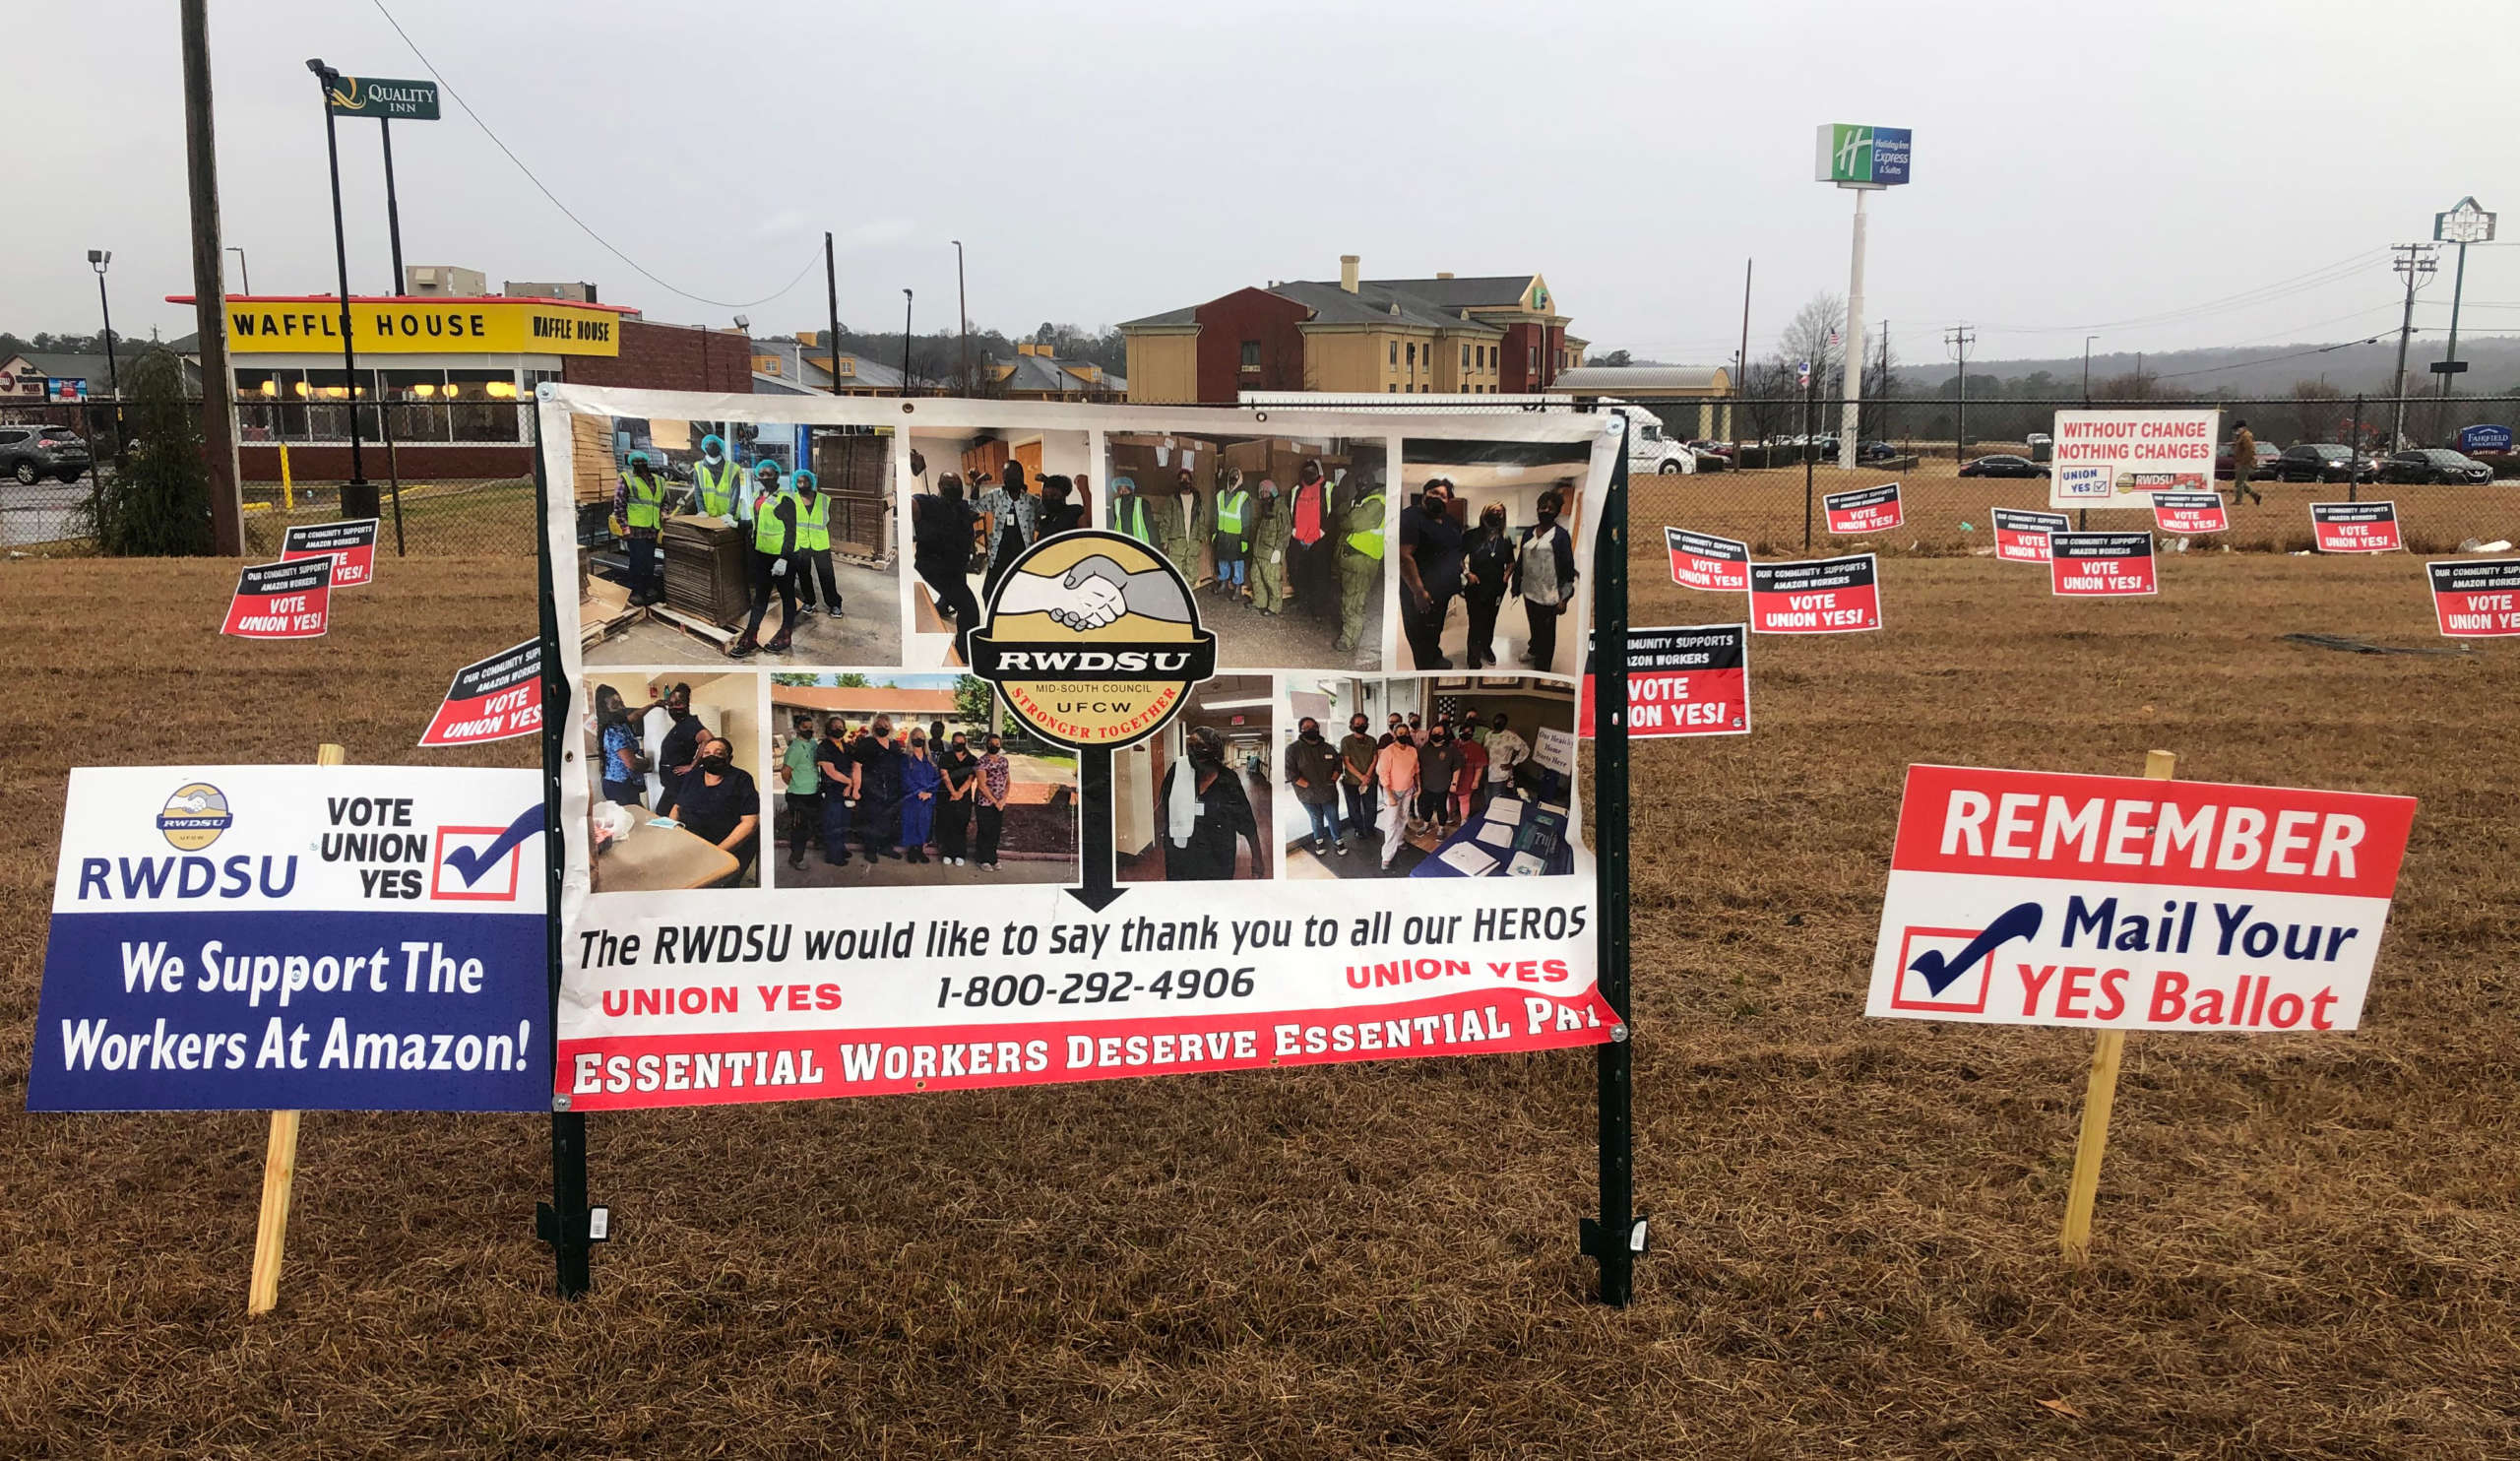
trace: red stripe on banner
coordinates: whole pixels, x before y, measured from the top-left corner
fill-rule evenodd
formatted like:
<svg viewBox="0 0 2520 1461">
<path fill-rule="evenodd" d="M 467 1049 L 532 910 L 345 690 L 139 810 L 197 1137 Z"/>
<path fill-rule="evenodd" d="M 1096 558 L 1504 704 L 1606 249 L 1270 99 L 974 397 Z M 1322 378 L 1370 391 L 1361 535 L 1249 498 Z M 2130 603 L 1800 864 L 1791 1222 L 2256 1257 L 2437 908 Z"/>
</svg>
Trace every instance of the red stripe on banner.
<svg viewBox="0 0 2520 1461">
<path fill-rule="evenodd" d="M 2387 899 L 2392 895 L 2417 803 L 2412 797 L 2193 782 L 1918 765 L 1909 768 L 1892 870 L 2115 882 Z"/>
<path fill-rule="evenodd" d="M 1568 997 L 1481 989 L 1391 1005 L 1121 1020 L 599 1037 L 559 1042 L 556 1088 L 577 1112 L 838 1098 L 1577 1047 L 1606 1043 L 1617 1017 L 1595 989 Z"/>
</svg>

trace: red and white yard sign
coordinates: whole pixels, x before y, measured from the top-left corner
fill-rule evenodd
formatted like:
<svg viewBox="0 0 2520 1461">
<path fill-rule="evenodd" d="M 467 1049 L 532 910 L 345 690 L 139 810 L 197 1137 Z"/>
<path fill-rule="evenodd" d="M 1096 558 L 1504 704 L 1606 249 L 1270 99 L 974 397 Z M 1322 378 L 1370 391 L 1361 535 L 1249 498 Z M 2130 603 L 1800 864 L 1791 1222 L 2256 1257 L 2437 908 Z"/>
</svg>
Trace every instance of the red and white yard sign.
<svg viewBox="0 0 2520 1461">
<path fill-rule="evenodd" d="M 1899 483 L 1891 483 L 1825 494 L 1822 499 L 1827 532 L 1834 535 L 1851 536 L 1889 530 L 1903 525 L 1904 516 Z"/>
<path fill-rule="evenodd" d="M 1630 737 L 1747 734 L 1750 730 L 1746 670 L 1748 629 L 1744 624 L 1630 629 L 1625 637 Z M 1579 737 L 1595 736 L 1593 675 L 1586 674 L 1579 703 Z"/>
<path fill-rule="evenodd" d="M 2001 561 L 2045 563 L 2050 560 L 2049 535 L 2069 531 L 2070 521 L 2066 514 L 1993 507 L 1990 512 L 1995 540 L 1995 557 Z"/>
<path fill-rule="evenodd" d="M 372 581 L 374 552 L 378 536 L 379 520 L 367 519 L 288 527 L 284 536 L 282 561 L 289 561 L 337 554 L 332 586 L 336 588 L 362 586 Z"/>
<path fill-rule="evenodd" d="M 2434 561 L 2426 564 L 2441 634 L 2453 637 L 2494 637 L 2520 635 L 2520 559 Z"/>
<path fill-rule="evenodd" d="M 1667 527 L 1665 531 L 1673 581 L 1681 586 L 1699 590 L 1740 592 L 1748 589 L 1748 547 L 1743 541 Z"/>
<path fill-rule="evenodd" d="M 321 637 L 327 630 L 335 558 L 329 556 L 243 567 L 221 632 L 230 636 L 273 639 Z"/>
<path fill-rule="evenodd" d="M 1826 634 L 1877 630 L 1882 627 L 1875 555 L 1862 554 L 1829 559 L 1754 564 L 1749 569 L 1753 633 Z"/>
<path fill-rule="evenodd" d="M 2058 597 L 2120 597 L 2156 595 L 2158 591 L 2152 536 L 2147 532 L 2128 533 L 2053 533 L 2049 534 L 2051 592 Z"/>
<path fill-rule="evenodd" d="M 2310 504 L 2316 548 L 2322 552 L 2377 552 L 2400 550 L 2404 547 L 2394 501 Z"/>
<path fill-rule="evenodd" d="M 542 730 L 541 662 L 539 639 L 526 641 L 488 659 L 466 666 L 457 672 L 445 698 L 417 744 L 426 747 L 480 743 L 536 733 Z"/>
<path fill-rule="evenodd" d="M 2183 536 L 2192 536 L 2227 532 L 2230 526 L 2226 504 L 2219 492 L 2155 491 L 2151 495 L 2157 526 L 2162 532 Z"/>
<path fill-rule="evenodd" d="M 1909 771 L 1871 977 L 1867 1014 L 1877 1017 L 2157 1030 L 2334 1031 L 2357 1028 L 2417 803 L 2408 796 L 1922 765 Z"/>
</svg>

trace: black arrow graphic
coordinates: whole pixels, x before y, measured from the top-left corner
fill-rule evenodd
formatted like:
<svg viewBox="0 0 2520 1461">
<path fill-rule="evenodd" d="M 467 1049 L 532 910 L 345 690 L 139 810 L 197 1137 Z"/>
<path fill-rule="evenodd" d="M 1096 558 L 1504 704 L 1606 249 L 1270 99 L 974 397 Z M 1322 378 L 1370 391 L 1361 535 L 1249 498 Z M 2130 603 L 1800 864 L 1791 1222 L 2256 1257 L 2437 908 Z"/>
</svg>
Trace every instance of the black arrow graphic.
<svg viewBox="0 0 2520 1461">
<path fill-rule="evenodd" d="M 1113 809 L 1111 751 L 1106 747 L 1079 748 L 1080 784 L 1080 847 L 1084 886 L 1067 889 L 1071 896 L 1098 914 L 1128 890 L 1114 887 Z"/>
</svg>

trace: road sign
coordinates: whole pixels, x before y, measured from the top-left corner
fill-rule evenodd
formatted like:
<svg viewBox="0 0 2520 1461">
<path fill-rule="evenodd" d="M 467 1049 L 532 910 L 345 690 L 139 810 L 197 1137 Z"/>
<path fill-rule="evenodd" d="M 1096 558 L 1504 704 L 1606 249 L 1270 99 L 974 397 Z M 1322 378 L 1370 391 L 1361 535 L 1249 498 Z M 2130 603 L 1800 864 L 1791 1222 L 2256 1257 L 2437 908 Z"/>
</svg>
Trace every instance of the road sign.
<svg viewBox="0 0 2520 1461">
<path fill-rule="evenodd" d="M 1911 180 L 1911 130 L 1851 124 L 1819 124 L 1816 139 L 1815 180 L 1831 182 L 1843 187 L 1875 188 L 1908 184 Z"/>
<path fill-rule="evenodd" d="M 327 88 L 329 109 L 335 115 L 351 117 L 419 120 L 440 120 L 439 91 L 436 82 L 342 76 L 336 85 Z"/>
<path fill-rule="evenodd" d="M 2437 241 L 2463 244 L 2488 242 L 2495 238 L 2497 215 L 2482 210 L 2473 196 L 2463 198 L 2452 209 L 2436 215 L 2433 237 Z"/>
</svg>

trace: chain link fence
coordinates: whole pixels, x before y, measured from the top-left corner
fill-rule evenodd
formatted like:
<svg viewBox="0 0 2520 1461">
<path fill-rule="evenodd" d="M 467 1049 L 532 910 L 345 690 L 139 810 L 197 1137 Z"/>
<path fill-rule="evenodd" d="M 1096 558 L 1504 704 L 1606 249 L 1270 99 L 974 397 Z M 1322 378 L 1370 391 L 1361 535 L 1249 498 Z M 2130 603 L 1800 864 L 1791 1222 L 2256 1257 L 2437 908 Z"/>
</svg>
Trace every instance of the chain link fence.
<svg viewBox="0 0 2520 1461">
<path fill-rule="evenodd" d="M 2102 401 L 1898 399 L 1859 402 L 1861 465 L 1850 472 L 1837 466 L 1842 400 L 1809 396 L 1631 398 L 1663 419 L 1665 437 L 1694 443 L 1698 472 L 1634 476 L 1631 514 L 1640 534 L 1667 525 L 1745 540 L 1761 556 L 1798 556 L 1849 550 L 1955 554 L 1991 551 L 1990 508 L 2048 509 L 2049 435 L 2058 410 L 2221 410 L 2223 435 L 2214 484 L 2232 494 L 2229 434 L 2244 419 L 2259 443 L 2248 497 L 2233 502 L 2231 532 L 2196 540 L 2197 548 L 2300 552 L 2312 546 L 2309 502 L 2394 500 L 2407 546 L 2418 553 L 2453 551 L 2470 540 L 2520 540 L 2520 456 L 2507 451 L 2461 454 L 2491 472 L 2490 481 L 2443 480 L 2464 471 L 2445 461 L 2408 459 L 2404 452 L 2456 451 L 2462 427 L 2520 421 L 2520 397 Z M 1823 494 L 1899 481 L 1905 521 L 1899 529 L 1849 539 L 1828 535 L 1820 503 Z M 2347 461 L 2319 470 L 2286 448 L 2345 447 Z M 2122 529 L 2133 526 L 2123 509 L 2104 509 L 2091 526 Z"/>
</svg>

